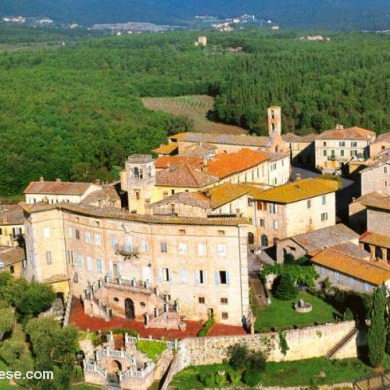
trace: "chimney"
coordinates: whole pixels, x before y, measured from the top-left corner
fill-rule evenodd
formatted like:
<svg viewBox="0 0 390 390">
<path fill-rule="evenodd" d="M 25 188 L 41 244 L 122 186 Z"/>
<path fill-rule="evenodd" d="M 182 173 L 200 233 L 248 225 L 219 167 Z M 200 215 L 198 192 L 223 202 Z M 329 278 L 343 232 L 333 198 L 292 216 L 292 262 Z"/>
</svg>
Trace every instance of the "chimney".
<svg viewBox="0 0 390 390">
<path fill-rule="evenodd" d="M 40 182 L 44 182 L 44 178 L 42 175 L 39 180 Z"/>
<path fill-rule="evenodd" d="M 300 173 L 296 173 L 295 177 L 296 175 L 296 181 L 301 180 L 301 174 Z"/>
<path fill-rule="evenodd" d="M 61 179 L 60 178 L 56 178 L 56 182 L 61 182 Z"/>
</svg>

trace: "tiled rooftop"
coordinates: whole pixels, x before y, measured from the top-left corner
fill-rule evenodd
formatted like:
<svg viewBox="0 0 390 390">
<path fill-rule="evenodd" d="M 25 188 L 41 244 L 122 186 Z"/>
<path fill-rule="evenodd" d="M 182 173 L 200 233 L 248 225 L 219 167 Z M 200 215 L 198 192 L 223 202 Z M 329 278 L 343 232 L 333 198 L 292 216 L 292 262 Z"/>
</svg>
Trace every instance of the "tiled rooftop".
<svg viewBox="0 0 390 390">
<path fill-rule="evenodd" d="M 186 217 L 162 216 L 155 216 L 138 214 L 134 214 L 115 208 L 102 208 L 90 206 L 85 206 L 63 202 L 55 204 L 49 204 L 44 202 L 33 204 L 29 204 L 22 202 L 18 204 L 28 213 L 40 212 L 57 209 L 71 212 L 76 214 L 88 216 L 96 218 L 107 218 L 151 224 L 198 225 L 215 226 L 213 225 L 224 226 L 236 226 L 240 224 L 249 224 L 246 218 L 208 218 Z"/>
<path fill-rule="evenodd" d="M 266 154 L 249 149 L 241 149 L 240 151 L 232 153 L 220 153 L 215 155 L 214 157 L 207 161 L 207 172 L 214 175 L 221 179 L 229 176 L 246 170 L 256 166 L 265 161 L 269 159 L 269 158 Z"/>
<path fill-rule="evenodd" d="M 172 143 L 164 145 L 162 145 L 154 150 L 152 151 L 158 154 L 168 154 L 168 155 L 174 152 L 178 149 L 178 144 L 173 142 Z"/>
<path fill-rule="evenodd" d="M 211 199 L 211 208 L 214 209 L 222 206 L 225 204 L 229 203 L 238 198 L 243 196 L 248 193 L 249 193 L 249 189 L 235 184 L 227 183 L 218 186 L 210 189 Z"/>
<path fill-rule="evenodd" d="M 0 224 L 1 226 L 8 225 L 19 225 L 24 224 L 24 219 L 23 210 L 19 205 L 15 204 L 13 205 L 0 205 Z"/>
<path fill-rule="evenodd" d="M 346 226 L 342 224 L 335 225 L 316 230 L 316 231 L 301 234 L 291 237 L 291 241 L 292 240 L 296 242 L 303 247 L 306 251 L 311 252 L 343 243 L 354 240 L 358 240 L 359 236 L 358 234 Z"/>
<path fill-rule="evenodd" d="M 390 279 L 390 267 L 383 263 L 379 262 L 370 262 L 350 255 L 350 253 L 342 251 L 339 247 L 338 249 L 332 248 L 326 248 L 310 260 L 315 264 L 321 265 L 336 271 L 370 283 L 379 286 Z"/>
<path fill-rule="evenodd" d="M 373 131 L 361 128 L 354 126 L 356 127 L 345 128 L 345 129 L 341 128 L 337 128 L 325 131 L 318 135 L 315 139 L 346 139 L 361 140 L 373 137 L 375 137 L 375 132 Z"/>
<path fill-rule="evenodd" d="M 244 146 L 256 146 L 258 147 L 266 145 L 268 141 L 268 137 L 258 136 L 239 135 L 223 134 L 197 133 L 190 132 L 185 133 L 180 133 L 169 137 L 172 139 L 176 139 L 177 141 L 188 142 L 205 143 L 222 144 Z"/>
<path fill-rule="evenodd" d="M 179 165 L 174 165 L 167 169 L 156 172 L 156 185 L 159 186 L 173 187 L 194 188 L 202 188 L 217 182 L 218 178 L 211 174 L 200 170 L 187 163 Z"/>
<path fill-rule="evenodd" d="M 25 254 L 24 249 L 23 249 L 19 247 L 2 247 L 0 250 L 0 262 L 9 265 L 25 260 Z"/>
<path fill-rule="evenodd" d="M 59 180 L 55 181 L 46 181 L 41 179 L 40 181 L 34 181 L 30 183 L 24 191 L 25 194 L 36 194 L 59 195 L 83 195 L 93 183 L 73 182 L 63 182 Z"/>
<path fill-rule="evenodd" d="M 364 205 L 369 208 L 372 208 L 385 210 L 389 211 L 390 209 L 390 197 L 383 197 L 381 198 L 373 198 L 367 199 L 361 202 Z"/>
<path fill-rule="evenodd" d="M 389 248 L 390 248 L 390 236 L 369 232 L 365 232 L 360 238 L 360 242 L 369 244 L 380 247 Z"/>
<path fill-rule="evenodd" d="M 388 133 L 383 133 L 378 135 L 376 138 L 375 142 L 373 143 L 377 143 L 386 142 L 390 143 L 390 132 L 386 132 Z"/>
<path fill-rule="evenodd" d="M 195 207 L 199 207 L 206 210 L 210 208 L 210 197 L 201 192 L 180 192 L 172 195 L 155 203 L 151 206 L 157 206 L 167 204 L 171 204 L 178 203 L 187 205 Z"/>
<path fill-rule="evenodd" d="M 302 179 L 294 182 L 279 186 L 273 188 L 260 193 L 256 197 L 257 200 L 267 201 L 277 203 L 286 204 L 295 202 L 334 192 L 338 190 L 338 185 L 337 181 L 320 179 Z"/>
</svg>

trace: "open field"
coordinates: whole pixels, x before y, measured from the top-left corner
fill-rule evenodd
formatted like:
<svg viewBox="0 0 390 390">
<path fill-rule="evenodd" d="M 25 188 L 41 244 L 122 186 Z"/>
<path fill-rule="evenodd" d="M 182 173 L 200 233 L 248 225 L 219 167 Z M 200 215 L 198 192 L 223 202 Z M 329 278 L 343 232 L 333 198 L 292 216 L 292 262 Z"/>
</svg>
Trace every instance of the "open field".
<svg viewBox="0 0 390 390">
<path fill-rule="evenodd" d="M 153 98 L 143 98 L 142 100 L 144 105 L 149 109 L 154 111 L 158 110 L 167 112 L 176 115 L 186 116 L 194 121 L 194 131 L 198 132 L 209 133 L 241 134 L 246 133 L 245 129 L 238 127 L 210 121 L 206 117 L 207 112 L 213 108 L 214 100 L 212 97 L 205 95 L 186 95 L 188 96 Z"/>
</svg>

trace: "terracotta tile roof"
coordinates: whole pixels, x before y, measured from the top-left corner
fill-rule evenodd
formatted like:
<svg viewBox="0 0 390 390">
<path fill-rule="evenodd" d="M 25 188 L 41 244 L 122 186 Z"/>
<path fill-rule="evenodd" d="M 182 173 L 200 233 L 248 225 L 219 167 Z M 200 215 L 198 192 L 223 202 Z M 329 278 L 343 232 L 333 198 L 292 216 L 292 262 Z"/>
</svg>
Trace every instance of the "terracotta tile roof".
<svg viewBox="0 0 390 390">
<path fill-rule="evenodd" d="M 378 135 L 374 143 L 380 143 L 385 142 L 390 143 L 390 132 L 386 132 L 388 133 L 383 133 Z"/>
<path fill-rule="evenodd" d="M 210 155 L 214 153 L 214 155 L 217 148 L 215 145 L 205 144 L 197 145 L 199 144 L 193 144 L 185 149 L 181 154 L 181 156 L 192 157 L 204 157 Z"/>
<path fill-rule="evenodd" d="M 315 264 L 320 265 L 361 280 L 379 286 L 390 279 L 390 268 L 387 266 L 378 262 L 371 262 L 357 258 L 334 248 L 326 248 L 310 260 Z"/>
<path fill-rule="evenodd" d="M 72 182 L 52 181 L 46 181 L 43 180 L 39 181 L 34 181 L 30 183 L 24 191 L 25 194 L 39 194 L 62 195 L 83 195 L 93 183 Z"/>
<path fill-rule="evenodd" d="M 218 186 L 210 189 L 211 201 L 211 209 L 215 209 L 233 201 L 234 200 L 243 196 L 248 193 L 249 193 L 249 189 L 240 186 L 235 184 L 227 183 Z"/>
<path fill-rule="evenodd" d="M 129 221 L 150 224 L 183 225 L 229 226 L 235 226 L 249 223 L 246 218 L 230 218 L 210 217 L 206 218 L 190 217 L 158 216 L 137 214 L 133 214 L 116 208 L 101 208 L 90 206 L 84 206 L 77 204 L 67 203 L 63 202 L 55 204 L 42 203 L 28 204 L 24 202 L 20 202 L 19 205 L 28 213 L 42 212 L 56 209 L 66 211 L 77 214 L 98 218 L 104 218 L 115 219 L 123 221 Z"/>
<path fill-rule="evenodd" d="M 297 243 L 309 253 L 311 253 L 314 251 L 341 244 L 349 241 L 356 240 L 360 237 L 358 234 L 343 224 L 338 224 L 336 225 L 327 227 L 310 232 L 293 236 L 294 237 L 289 238 Z"/>
<path fill-rule="evenodd" d="M 221 179 L 229 176 L 246 170 L 256 166 L 265 161 L 269 159 L 269 157 L 265 153 L 259 152 L 249 149 L 241 149 L 240 151 L 233 153 L 221 153 L 217 154 L 212 158 L 207 161 L 207 172 Z"/>
<path fill-rule="evenodd" d="M 0 226 L 9 225 L 20 225 L 24 224 L 24 217 L 23 210 L 17 204 L 15 205 L 1 205 L 0 208 Z"/>
<path fill-rule="evenodd" d="M 0 251 L 0 263 L 4 263 L 4 265 L 11 265 L 22 261 L 26 259 L 25 254 L 24 249 L 23 249 L 19 247 L 2 247 Z"/>
<path fill-rule="evenodd" d="M 118 202 L 120 206 L 120 198 L 114 187 L 110 185 L 105 185 L 101 190 L 95 191 L 90 194 L 82 200 L 81 204 L 88 205 L 94 205 L 99 202 L 101 201 L 105 201 L 113 204 Z"/>
<path fill-rule="evenodd" d="M 305 179 L 272 188 L 261 193 L 256 196 L 256 200 L 268 201 L 270 202 L 286 204 L 295 202 L 334 192 L 338 190 L 338 183 L 332 180 L 316 179 L 309 178 L 311 179 Z"/>
<path fill-rule="evenodd" d="M 175 156 L 164 156 L 158 157 L 155 161 L 155 168 L 158 169 L 165 169 L 184 164 L 189 164 L 195 167 L 200 168 L 201 168 L 202 164 L 202 158 L 200 157 L 186 156 L 179 155 Z"/>
<path fill-rule="evenodd" d="M 158 171 L 156 174 L 156 185 L 159 186 L 173 187 L 194 188 L 202 188 L 206 186 L 214 183 L 218 181 L 218 178 L 210 174 L 197 169 L 188 163 L 186 163 L 176 166 L 172 166 L 165 170 Z"/>
<path fill-rule="evenodd" d="M 318 135 L 319 134 L 314 134 L 314 133 L 303 136 L 297 135 L 293 133 L 289 133 L 285 134 L 282 134 L 282 138 L 284 142 L 297 143 L 310 143 L 314 141 Z"/>
<path fill-rule="evenodd" d="M 369 138 L 375 137 L 375 132 L 365 129 L 354 126 L 354 127 L 342 129 L 334 128 L 336 129 L 327 130 L 318 135 L 315 139 L 354 139 L 361 140 Z"/>
<path fill-rule="evenodd" d="M 268 137 L 258 136 L 239 135 L 223 134 L 200 133 L 188 132 L 186 133 L 181 133 L 168 137 L 171 139 L 175 139 L 178 141 L 186 142 L 203 143 L 222 144 L 230 145 L 247 146 L 258 147 L 266 145 L 269 139 Z"/>
<path fill-rule="evenodd" d="M 261 185 L 257 183 L 253 183 L 247 182 L 248 183 L 243 183 L 235 184 L 238 186 L 244 189 L 248 190 L 248 194 L 255 198 L 261 194 L 264 191 L 270 188 L 270 186 L 268 185 Z"/>
<path fill-rule="evenodd" d="M 206 210 L 210 208 L 210 197 L 201 192 L 180 192 L 152 204 L 152 207 L 161 205 L 178 203 L 192 206 L 201 208 Z"/>
<path fill-rule="evenodd" d="M 373 201 L 371 200 L 375 200 L 385 197 L 381 194 L 376 192 L 371 192 L 366 194 L 365 194 L 355 199 L 352 203 L 362 203 Z"/>
<path fill-rule="evenodd" d="M 178 150 L 178 144 L 176 143 L 169 143 L 171 144 L 162 145 L 152 151 L 158 154 L 165 154 L 169 155 L 174 152 Z"/>
<path fill-rule="evenodd" d="M 390 248 L 390 236 L 369 232 L 367 231 L 359 238 L 360 242 L 369 244 L 380 247 L 389 248 Z"/>
<path fill-rule="evenodd" d="M 360 202 L 360 203 L 369 208 L 372 208 L 384 210 L 390 210 L 390 197 L 388 196 L 389 197 L 375 198 L 371 198 Z"/>
</svg>

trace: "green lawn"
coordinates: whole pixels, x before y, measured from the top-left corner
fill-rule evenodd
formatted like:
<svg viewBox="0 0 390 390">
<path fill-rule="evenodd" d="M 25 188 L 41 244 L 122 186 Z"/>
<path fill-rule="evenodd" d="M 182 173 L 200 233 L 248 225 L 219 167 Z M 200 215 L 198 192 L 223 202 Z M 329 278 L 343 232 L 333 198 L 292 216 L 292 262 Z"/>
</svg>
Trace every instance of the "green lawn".
<svg viewBox="0 0 390 390">
<path fill-rule="evenodd" d="M 149 341 L 144 340 L 140 341 L 137 341 L 136 344 L 137 349 L 141 352 L 145 354 L 150 358 L 156 363 L 158 359 L 161 355 L 167 348 L 167 344 L 155 341 Z"/>
<path fill-rule="evenodd" d="M 357 359 L 329 360 L 322 358 L 311 359 L 289 362 L 268 362 L 265 371 L 262 376 L 261 384 L 265 386 L 299 386 L 319 384 L 334 384 L 347 382 L 351 382 L 357 379 L 375 374 L 372 369 Z M 227 371 L 231 370 L 230 366 L 226 363 L 222 364 L 208 365 L 195 367 L 193 366 L 187 368 L 176 375 L 171 383 L 171 387 L 176 390 L 201 389 L 205 387 L 198 379 L 199 374 L 215 373 L 219 370 Z M 322 370 L 326 375 L 323 379 L 318 376 Z M 387 358 L 384 365 L 386 369 L 390 363 Z M 226 387 L 232 385 L 227 382 Z"/>
<path fill-rule="evenodd" d="M 255 328 L 256 332 L 268 332 L 272 328 L 276 328 L 281 330 L 293 327 L 294 325 L 299 327 L 312 325 L 315 323 L 319 323 L 334 322 L 335 316 L 340 316 L 340 314 L 330 305 L 320 299 L 305 292 L 300 292 L 298 298 L 292 301 L 281 301 L 271 296 L 271 304 L 261 308 L 252 305 L 252 308 L 256 317 Z M 293 307 L 296 302 L 297 304 L 298 299 L 302 299 L 306 302 L 313 304 L 313 310 L 309 313 L 297 313 Z"/>
</svg>

